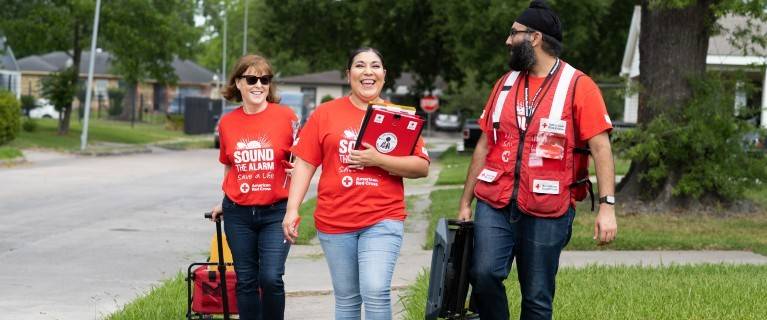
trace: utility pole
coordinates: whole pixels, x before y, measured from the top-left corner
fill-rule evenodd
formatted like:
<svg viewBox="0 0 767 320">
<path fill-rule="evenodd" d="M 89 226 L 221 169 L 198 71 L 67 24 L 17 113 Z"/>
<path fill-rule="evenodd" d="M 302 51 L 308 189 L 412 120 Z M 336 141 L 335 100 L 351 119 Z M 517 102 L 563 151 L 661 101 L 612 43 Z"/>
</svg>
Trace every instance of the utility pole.
<svg viewBox="0 0 767 320">
<path fill-rule="evenodd" d="M 245 5 L 244 12 L 243 35 L 243 47 L 242 54 L 243 56 L 247 54 L 247 40 L 248 20 L 248 10 L 249 2 L 248 0 L 244 0 L 244 7 Z"/>
<path fill-rule="evenodd" d="M 94 66 L 99 23 L 100 7 L 101 0 L 97 0 L 96 4 L 92 37 L 91 42 L 89 68 L 87 83 L 85 107 L 84 112 L 84 120 L 81 138 L 81 150 L 85 150 L 87 143 L 89 119 L 89 116 L 91 104 L 93 82 Z"/>
<path fill-rule="evenodd" d="M 225 0 L 224 4 L 223 17 L 223 41 L 222 72 L 222 81 L 227 81 L 226 74 L 227 47 L 227 22 L 226 5 L 228 4 Z M 221 102 L 222 112 L 225 107 L 225 100 L 222 94 Z"/>
</svg>

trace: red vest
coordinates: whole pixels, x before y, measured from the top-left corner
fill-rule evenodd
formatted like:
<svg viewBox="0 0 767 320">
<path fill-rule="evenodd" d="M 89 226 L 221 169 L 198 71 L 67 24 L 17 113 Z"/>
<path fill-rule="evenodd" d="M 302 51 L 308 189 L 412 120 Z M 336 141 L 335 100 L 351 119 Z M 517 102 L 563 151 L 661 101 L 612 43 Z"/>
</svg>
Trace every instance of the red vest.
<svg viewBox="0 0 767 320">
<path fill-rule="evenodd" d="M 576 140 L 576 130 L 573 112 L 573 95 L 576 79 L 584 74 L 562 61 L 547 83 L 542 84 L 541 99 L 528 121 L 526 131 L 520 130 L 517 108 L 517 95 L 523 94 L 524 86 L 524 75 L 519 72 L 510 72 L 502 78 L 503 83 L 495 89 L 491 107 L 480 121 L 486 121 L 488 148 L 485 164 L 474 190 L 477 197 L 496 208 L 504 208 L 513 198 L 521 211 L 537 217 L 552 218 L 563 216 L 574 200 L 582 200 L 586 195 L 586 184 L 577 182 L 588 180 L 588 154 L 574 151 L 584 147 L 585 143 Z M 561 141 L 563 152 L 562 159 L 554 159 L 536 156 L 536 149 L 539 133 L 564 135 Z M 513 112 L 515 117 L 504 117 L 518 120 L 501 122 L 502 114 Z"/>
</svg>

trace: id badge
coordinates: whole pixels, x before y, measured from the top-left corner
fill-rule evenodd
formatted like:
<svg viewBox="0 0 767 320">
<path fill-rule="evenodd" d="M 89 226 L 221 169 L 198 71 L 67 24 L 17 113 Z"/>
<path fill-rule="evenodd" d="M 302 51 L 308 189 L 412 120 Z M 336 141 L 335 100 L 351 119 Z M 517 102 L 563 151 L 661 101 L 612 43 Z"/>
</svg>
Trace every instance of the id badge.
<svg viewBox="0 0 767 320">
<path fill-rule="evenodd" d="M 540 122 L 539 132 L 536 137 L 535 155 L 542 158 L 554 159 L 561 160 L 564 155 L 564 148 L 566 141 L 566 122 L 561 120 L 556 120 L 544 118 Z"/>
<path fill-rule="evenodd" d="M 541 158 L 544 158 L 560 160 L 563 159 L 564 153 L 564 148 L 566 140 L 565 136 L 560 135 L 548 132 L 538 132 L 536 140 L 537 140 L 535 148 L 535 155 Z"/>
</svg>

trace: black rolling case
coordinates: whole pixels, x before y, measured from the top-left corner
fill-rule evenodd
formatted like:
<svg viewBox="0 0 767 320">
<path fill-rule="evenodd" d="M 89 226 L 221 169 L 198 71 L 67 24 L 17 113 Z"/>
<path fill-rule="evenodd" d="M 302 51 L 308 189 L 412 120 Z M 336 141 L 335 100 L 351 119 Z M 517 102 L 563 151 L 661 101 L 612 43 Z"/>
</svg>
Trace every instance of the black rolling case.
<svg viewBox="0 0 767 320">
<path fill-rule="evenodd" d="M 432 259 L 425 319 L 429 320 L 441 318 L 448 319 L 480 319 L 477 315 L 471 312 L 471 304 L 467 311 L 466 300 L 469 289 L 469 272 L 470 260 L 473 249 L 473 222 L 469 221 L 447 220 L 443 218 L 438 221 L 435 233 L 433 253 Z"/>
</svg>

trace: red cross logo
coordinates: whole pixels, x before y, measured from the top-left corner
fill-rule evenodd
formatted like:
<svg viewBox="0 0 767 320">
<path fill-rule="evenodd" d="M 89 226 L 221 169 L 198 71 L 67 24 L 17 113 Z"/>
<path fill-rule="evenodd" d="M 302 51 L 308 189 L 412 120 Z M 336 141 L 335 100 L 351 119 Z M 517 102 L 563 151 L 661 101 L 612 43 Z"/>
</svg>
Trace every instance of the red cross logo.
<svg viewBox="0 0 767 320">
<path fill-rule="evenodd" d="M 349 176 L 344 176 L 342 179 L 342 185 L 347 188 L 351 186 L 353 182 L 353 179 Z"/>
</svg>

